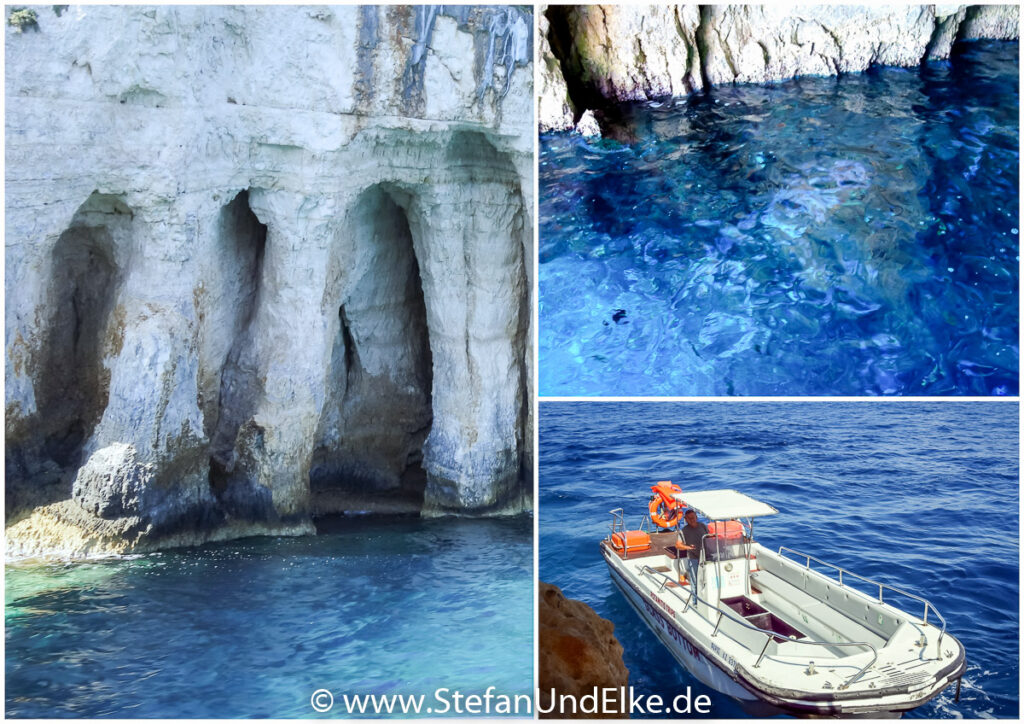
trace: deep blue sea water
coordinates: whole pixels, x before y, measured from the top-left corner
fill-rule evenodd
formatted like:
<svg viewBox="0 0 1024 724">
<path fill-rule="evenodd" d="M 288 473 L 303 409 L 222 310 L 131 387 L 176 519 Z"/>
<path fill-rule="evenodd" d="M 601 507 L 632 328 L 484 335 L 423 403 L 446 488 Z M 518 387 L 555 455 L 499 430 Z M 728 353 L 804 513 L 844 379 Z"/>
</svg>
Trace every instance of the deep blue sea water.
<svg viewBox="0 0 1024 724">
<path fill-rule="evenodd" d="M 946 619 L 949 629 L 967 648 L 967 669 L 959 704 L 952 687 L 908 717 L 1018 717 L 1019 671 L 1018 404 L 1013 402 L 757 402 L 595 403 L 540 403 L 539 579 L 560 586 L 568 597 L 583 600 L 615 625 L 632 685 L 641 693 L 661 695 L 666 700 L 692 686 L 692 693 L 712 696 L 712 719 L 747 716 L 735 701 L 706 688 L 679 666 L 612 584 L 597 545 L 607 533 L 611 508 L 624 507 L 630 528 L 640 524 L 654 481 L 669 479 L 685 489 L 735 488 L 775 506 L 781 514 L 757 520 L 754 537 L 768 547 L 788 546 L 877 580 L 899 586 L 930 599 Z"/>
<path fill-rule="evenodd" d="M 574 134 L 543 134 L 540 146 L 539 354 L 541 395 L 765 395 L 1016 394 L 1018 387 L 1019 140 L 1018 43 L 990 41 L 959 45 L 954 60 L 911 69 L 881 68 L 837 78 L 805 78 L 768 85 L 725 86 L 686 98 L 624 107 L 616 138 L 589 143 Z"/>
<path fill-rule="evenodd" d="M 335 709 L 323 717 L 342 717 L 341 694 L 432 694 L 439 686 L 472 694 L 494 686 L 499 694 L 531 694 L 533 683 L 533 623 L 532 518 L 486 521 L 345 519 L 320 536 L 299 538 L 260 538 L 152 554 L 129 559 L 53 565 L 6 566 L 6 714 L 10 717 L 316 717 L 309 700 L 315 689 L 326 688 L 335 695 Z"/>
</svg>

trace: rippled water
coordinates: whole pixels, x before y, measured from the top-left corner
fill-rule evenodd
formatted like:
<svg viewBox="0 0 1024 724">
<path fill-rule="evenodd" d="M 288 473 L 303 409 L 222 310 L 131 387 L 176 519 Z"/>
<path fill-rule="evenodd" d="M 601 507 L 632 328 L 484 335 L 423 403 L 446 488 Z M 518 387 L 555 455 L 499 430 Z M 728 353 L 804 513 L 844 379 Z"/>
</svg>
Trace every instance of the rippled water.
<svg viewBox="0 0 1024 724">
<path fill-rule="evenodd" d="M 986 42 L 965 45 L 953 61 L 908 70 L 888 68 L 834 78 L 805 78 L 772 85 L 728 86 L 680 100 L 624 107 L 617 139 L 588 143 L 572 134 L 544 134 L 540 154 L 540 395 L 1016 394 L 1018 389 L 1018 43 Z"/>
<path fill-rule="evenodd" d="M 954 703 L 954 687 L 908 717 L 1018 717 L 1019 671 L 1018 404 L 1000 401 L 935 403 L 703 402 L 679 403 L 541 403 L 540 417 L 539 578 L 562 587 L 567 596 L 583 600 L 614 623 L 632 683 L 640 693 L 661 695 L 667 700 L 689 687 L 712 698 L 711 718 L 745 717 L 738 703 L 703 686 L 680 667 L 613 585 L 597 546 L 611 519 L 607 511 L 623 506 L 629 526 L 640 524 L 653 482 L 668 478 L 685 489 L 736 488 L 775 506 L 781 514 L 757 520 L 755 537 L 768 547 L 786 545 L 880 581 L 904 587 L 931 600 L 966 647 L 967 665 L 960 703 Z"/>
<path fill-rule="evenodd" d="M 532 692 L 533 647 L 532 519 L 491 521 L 343 520 L 331 531 L 309 538 L 248 540 L 118 560 L 62 565 L 6 566 L 6 714 L 12 717 L 310 717 L 313 690 L 327 687 L 339 701 L 341 693 L 430 694 L 439 686 L 479 694 L 491 686 L 510 696 Z"/>
</svg>

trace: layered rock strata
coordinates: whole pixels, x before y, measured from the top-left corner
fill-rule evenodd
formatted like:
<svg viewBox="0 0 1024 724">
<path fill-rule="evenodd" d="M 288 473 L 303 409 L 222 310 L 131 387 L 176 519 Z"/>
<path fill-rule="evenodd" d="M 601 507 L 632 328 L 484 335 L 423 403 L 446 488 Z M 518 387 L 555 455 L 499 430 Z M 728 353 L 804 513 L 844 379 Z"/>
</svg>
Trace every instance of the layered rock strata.
<svg viewBox="0 0 1024 724">
<path fill-rule="evenodd" d="M 539 126 L 542 131 L 571 129 L 586 110 L 598 110 L 614 103 L 678 96 L 715 85 L 737 82 L 768 82 L 804 75 L 830 75 L 862 71 L 874 65 L 913 66 L 922 62 L 949 58 L 956 40 L 1017 39 L 1019 30 L 1019 7 L 1015 5 L 944 6 L 940 5 L 890 6 L 774 5 L 690 5 L 662 6 L 588 5 L 543 7 L 538 46 L 540 74 Z"/>
<path fill-rule="evenodd" d="M 591 607 L 581 601 L 566 598 L 556 585 L 539 582 L 539 612 L 538 616 L 539 707 L 546 712 L 541 718 L 622 718 L 628 715 L 628 710 L 595 714 L 562 706 L 563 700 L 567 705 L 570 697 L 576 702 L 580 702 L 584 696 L 593 695 L 595 689 L 618 689 L 628 686 L 628 672 L 622 658 L 623 648 L 614 635 L 614 624 L 596 614 Z"/>
<path fill-rule="evenodd" d="M 434 514 L 482 514 L 522 510 L 529 505 L 532 415 L 530 301 L 532 266 L 532 16 L 511 7 L 38 6 L 35 27 L 8 26 L 6 52 L 6 487 L 8 551 L 17 554 L 143 549 L 260 532 L 309 532 L 311 515 L 370 507 Z"/>
</svg>

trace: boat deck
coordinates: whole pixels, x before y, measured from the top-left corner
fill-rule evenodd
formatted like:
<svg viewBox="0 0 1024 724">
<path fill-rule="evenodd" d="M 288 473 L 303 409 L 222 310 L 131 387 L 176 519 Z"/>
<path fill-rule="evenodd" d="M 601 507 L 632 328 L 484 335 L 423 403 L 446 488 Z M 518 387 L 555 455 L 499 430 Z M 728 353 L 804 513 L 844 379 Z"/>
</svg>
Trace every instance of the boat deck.
<svg viewBox="0 0 1024 724">
<path fill-rule="evenodd" d="M 679 551 L 675 548 L 676 534 L 673 530 L 665 532 L 658 532 L 650 534 L 651 545 L 649 549 L 641 551 L 630 551 L 626 554 L 608 546 L 621 560 L 632 560 L 667 555 L 672 559 L 679 558 L 681 554 L 685 555 L 685 551 Z"/>
</svg>

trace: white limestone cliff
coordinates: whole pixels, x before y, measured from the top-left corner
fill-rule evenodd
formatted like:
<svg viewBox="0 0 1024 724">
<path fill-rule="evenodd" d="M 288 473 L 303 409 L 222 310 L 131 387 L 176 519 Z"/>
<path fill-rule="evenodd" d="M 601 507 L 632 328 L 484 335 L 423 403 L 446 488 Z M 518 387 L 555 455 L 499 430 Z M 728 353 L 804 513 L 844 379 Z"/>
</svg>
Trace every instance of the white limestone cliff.
<svg viewBox="0 0 1024 724">
<path fill-rule="evenodd" d="M 6 396 L 8 552 L 23 555 L 151 548 L 261 532 L 309 532 L 311 514 L 371 507 L 437 514 L 484 514 L 529 507 L 532 426 L 531 319 L 533 197 L 531 12 L 511 7 L 35 6 L 32 26 L 6 27 Z"/>
<path fill-rule="evenodd" d="M 548 18 L 541 12 L 537 19 L 537 58 L 540 86 L 537 90 L 539 108 L 538 117 L 541 132 L 573 127 L 573 113 L 566 83 L 559 61 L 553 53 L 549 39 L 551 33 Z"/>
<path fill-rule="evenodd" d="M 949 58 L 954 42 L 984 38 L 1011 39 L 1018 38 L 1019 5 L 894 5 L 778 4 L 757 5 L 584 5 L 540 7 L 546 22 L 541 28 L 547 37 L 538 43 L 542 61 L 538 125 L 541 131 L 572 129 L 585 110 L 596 110 L 611 103 L 679 96 L 710 86 L 732 83 L 777 81 L 803 75 L 830 75 L 862 71 L 874 65 L 913 66 L 925 61 Z M 568 95 L 570 115 L 560 111 L 556 98 Z"/>
</svg>

